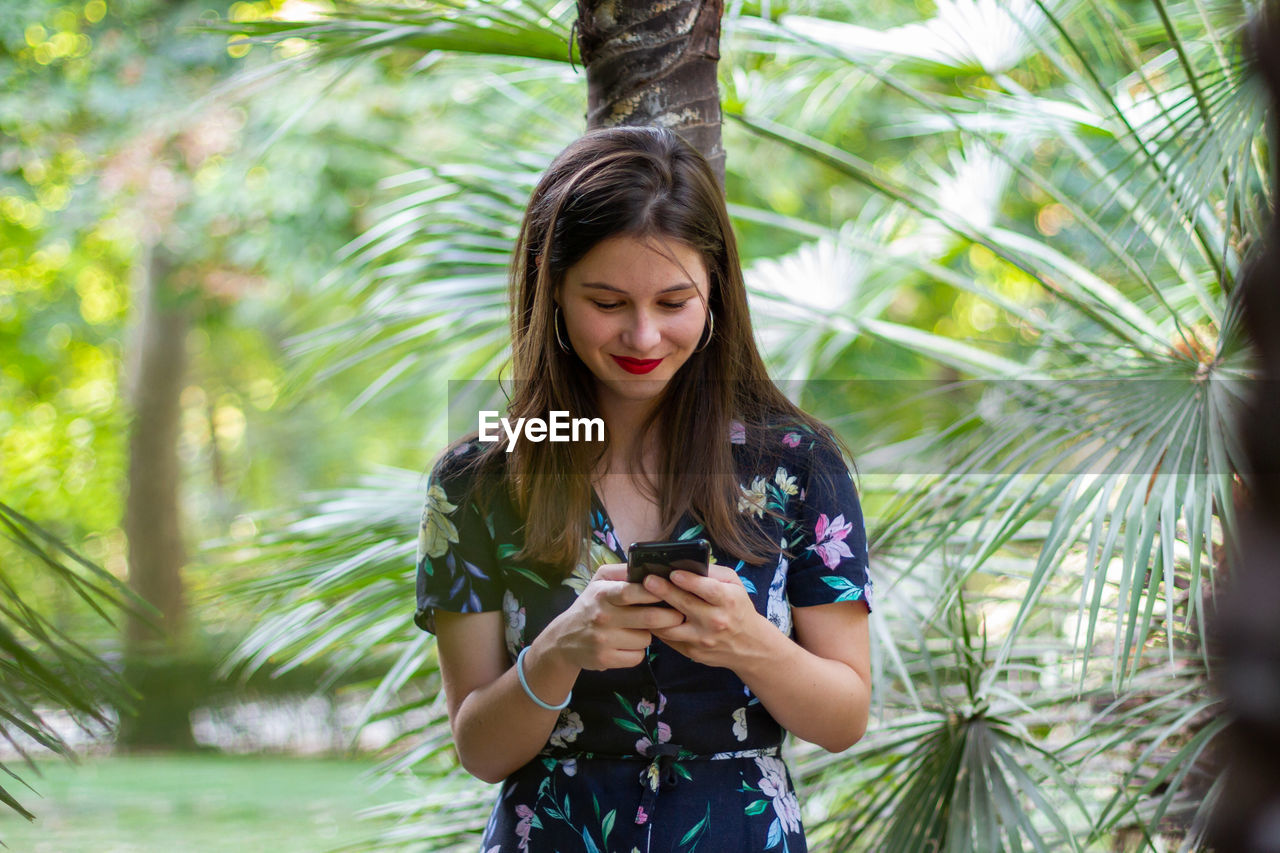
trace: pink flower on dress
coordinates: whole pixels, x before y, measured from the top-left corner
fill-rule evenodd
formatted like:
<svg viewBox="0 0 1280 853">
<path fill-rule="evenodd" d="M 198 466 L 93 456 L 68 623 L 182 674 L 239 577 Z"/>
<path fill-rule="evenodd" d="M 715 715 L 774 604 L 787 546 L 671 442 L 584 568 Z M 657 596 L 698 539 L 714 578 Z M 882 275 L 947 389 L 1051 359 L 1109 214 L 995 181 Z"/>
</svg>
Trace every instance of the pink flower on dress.
<svg viewBox="0 0 1280 853">
<path fill-rule="evenodd" d="M 746 430 L 744 424 L 736 420 L 732 420 L 730 426 L 730 439 L 731 443 L 741 445 L 746 444 Z"/>
<path fill-rule="evenodd" d="M 647 699 L 641 699 L 637 704 L 636 708 L 638 716 L 645 717 L 649 716 L 654 713 L 656 708 L 655 704 Z"/>
<path fill-rule="evenodd" d="M 613 530 L 603 532 L 595 529 L 594 534 L 597 539 L 608 548 L 617 554 L 622 554 L 620 544 Z"/>
<path fill-rule="evenodd" d="M 671 741 L 671 731 L 668 723 L 659 722 L 657 728 L 658 743 L 665 743 Z M 635 745 L 638 753 L 642 755 L 646 755 L 652 743 L 649 738 L 644 737 L 637 740 Z"/>
<path fill-rule="evenodd" d="M 643 806 L 639 806 L 636 813 L 635 822 L 638 825 L 642 825 L 646 823 L 648 819 L 648 814 L 644 811 Z"/>
<path fill-rule="evenodd" d="M 532 829 L 532 822 L 534 815 L 533 810 L 527 805 L 521 804 L 516 806 L 515 812 L 520 819 L 515 828 L 515 832 L 519 839 L 518 848 L 521 850 L 527 850 Z"/>
<path fill-rule="evenodd" d="M 808 546 L 806 550 L 815 550 L 827 568 L 834 569 L 842 557 L 852 557 L 852 552 L 844 541 L 852 529 L 852 524 L 845 521 L 843 514 L 830 521 L 825 514 L 821 514 L 815 526 L 815 545 Z"/>
<path fill-rule="evenodd" d="M 794 448 L 800 445 L 801 439 L 800 434 L 793 432 L 787 434 L 783 437 L 782 442 L 789 447 Z"/>
</svg>

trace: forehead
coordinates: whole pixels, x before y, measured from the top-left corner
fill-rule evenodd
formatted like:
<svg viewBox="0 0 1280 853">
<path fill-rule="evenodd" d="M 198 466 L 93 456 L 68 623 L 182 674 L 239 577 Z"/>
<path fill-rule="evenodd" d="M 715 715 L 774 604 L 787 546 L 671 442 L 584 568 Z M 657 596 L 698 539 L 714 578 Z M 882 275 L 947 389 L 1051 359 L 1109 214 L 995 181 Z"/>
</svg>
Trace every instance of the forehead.
<svg viewBox="0 0 1280 853">
<path fill-rule="evenodd" d="M 622 235 L 604 239 L 565 272 L 566 285 L 605 284 L 617 289 L 630 290 L 664 289 L 679 284 L 691 285 L 704 289 L 709 279 L 701 254 L 695 249 L 680 241 L 660 236 L 643 236 Z"/>
</svg>

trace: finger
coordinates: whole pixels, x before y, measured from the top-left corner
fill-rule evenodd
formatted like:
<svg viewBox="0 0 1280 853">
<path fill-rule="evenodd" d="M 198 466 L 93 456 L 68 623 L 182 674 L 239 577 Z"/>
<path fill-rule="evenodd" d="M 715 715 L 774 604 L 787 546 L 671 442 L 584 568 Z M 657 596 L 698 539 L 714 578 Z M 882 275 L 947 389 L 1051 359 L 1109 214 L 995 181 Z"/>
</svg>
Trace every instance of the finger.
<svg viewBox="0 0 1280 853">
<path fill-rule="evenodd" d="M 652 635 L 650 631 L 638 628 L 618 626 L 614 635 L 610 639 L 610 646 L 620 650 L 631 651 L 644 650 L 650 645 Z"/>
<path fill-rule="evenodd" d="M 742 581 L 737 572 L 732 568 L 728 566 L 719 564 L 713 564 L 709 566 L 709 577 L 718 581 L 735 585 L 742 586 Z"/>
<path fill-rule="evenodd" d="M 654 606 L 633 608 L 632 612 L 645 630 L 651 631 L 668 629 L 683 624 L 686 620 L 686 616 L 680 611 L 672 607 Z"/>
<path fill-rule="evenodd" d="M 707 606 L 707 602 L 695 594 L 688 592 L 669 581 L 655 575 L 651 575 L 644 580 L 644 588 L 686 615 L 690 616 L 698 611 L 698 609 Z"/>
<path fill-rule="evenodd" d="M 688 657 L 686 649 L 698 638 L 698 628 L 690 623 L 686 623 L 675 627 L 653 630 L 652 635 Z"/>
<path fill-rule="evenodd" d="M 592 576 L 592 580 L 626 580 L 627 574 L 627 568 L 626 564 L 619 563 L 601 564 Z"/>
<path fill-rule="evenodd" d="M 685 620 L 684 614 L 670 606 L 646 605 L 638 605 L 617 609 L 611 618 L 610 624 L 623 628 L 650 630 L 668 628 L 681 623 Z"/>
<path fill-rule="evenodd" d="M 707 604 L 714 606 L 719 606 L 727 600 L 726 591 L 726 585 L 724 581 L 698 575 L 694 573 L 685 571 L 673 571 L 670 577 L 670 582 L 676 587 L 697 597 Z"/>
<path fill-rule="evenodd" d="M 641 584 L 624 581 L 607 581 L 608 587 L 603 594 L 606 601 L 616 606 L 625 607 L 636 605 L 650 605 L 660 602 L 659 598 Z"/>
</svg>

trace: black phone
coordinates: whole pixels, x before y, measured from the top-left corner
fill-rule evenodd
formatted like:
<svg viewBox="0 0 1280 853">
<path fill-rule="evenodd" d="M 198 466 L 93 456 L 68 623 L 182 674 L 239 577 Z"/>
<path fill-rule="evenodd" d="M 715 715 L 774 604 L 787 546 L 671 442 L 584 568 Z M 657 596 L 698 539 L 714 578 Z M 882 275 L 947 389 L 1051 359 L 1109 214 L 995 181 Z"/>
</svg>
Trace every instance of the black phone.
<svg viewBox="0 0 1280 853">
<path fill-rule="evenodd" d="M 710 545 L 706 539 L 689 539 L 691 540 L 640 542 L 633 543 L 628 550 L 628 581 L 641 582 L 647 575 L 654 574 L 667 578 L 673 570 L 679 569 L 692 572 L 705 577 L 709 573 Z"/>
</svg>

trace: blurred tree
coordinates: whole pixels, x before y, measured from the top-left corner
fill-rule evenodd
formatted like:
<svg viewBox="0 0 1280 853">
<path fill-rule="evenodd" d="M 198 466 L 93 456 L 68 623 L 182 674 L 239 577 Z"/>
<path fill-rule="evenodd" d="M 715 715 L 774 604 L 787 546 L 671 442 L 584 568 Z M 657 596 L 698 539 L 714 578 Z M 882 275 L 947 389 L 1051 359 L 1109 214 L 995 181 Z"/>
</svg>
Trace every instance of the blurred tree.
<svg viewBox="0 0 1280 853">
<path fill-rule="evenodd" d="M 346 405 L 362 376 L 334 386 L 331 402 L 314 396 L 292 414 L 272 409 L 284 391 L 277 361 L 293 317 L 342 312 L 342 303 L 308 300 L 304 288 L 323 276 L 335 248 L 354 237 L 370 185 L 398 159 L 385 143 L 404 139 L 409 118 L 384 110 L 386 76 L 404 71 L 371 65 L 336 92 L 326 80 L 287 92 L 265 89 L 246 105 L 243 91 L 217 90 L 240 47 L 228 46 L 226 37 L 193 34 L 197 23 L 272 9 L 272 3 L 198 2 L 24 0 L 0 21 L 0 130 L 0 465 L 5 499 L 52 523 L 116 576 L 125 579 L 161 612 L 162 631 L 135 620 L 118 636 L 87 605 L 0 541 L 0 563 L 12 566 L 25 600 L 99 649 L 114 649 L 127 638 L 130 679 L 142 688 L 141 716 L 125 719 L 122 740 L 151 745 L 192 743 L 187 712 L 207 688 L 224 647 L 255 613 L 211 595 L 216 569 L 199 557 L 184 566 L 191 543 L 212 536 L 247 535 L 254 507 L 291 499 L 298 489 L 355 458 L 381 458 L 376 434 L 336 432 L 321 443 L 307 425 Z M 325 87 L 351 107 L 328 117 L 299 119 L 297 97 Z M 283 123 L 296 123 L 295 134 L 276 136 Z"/>
</svg>

